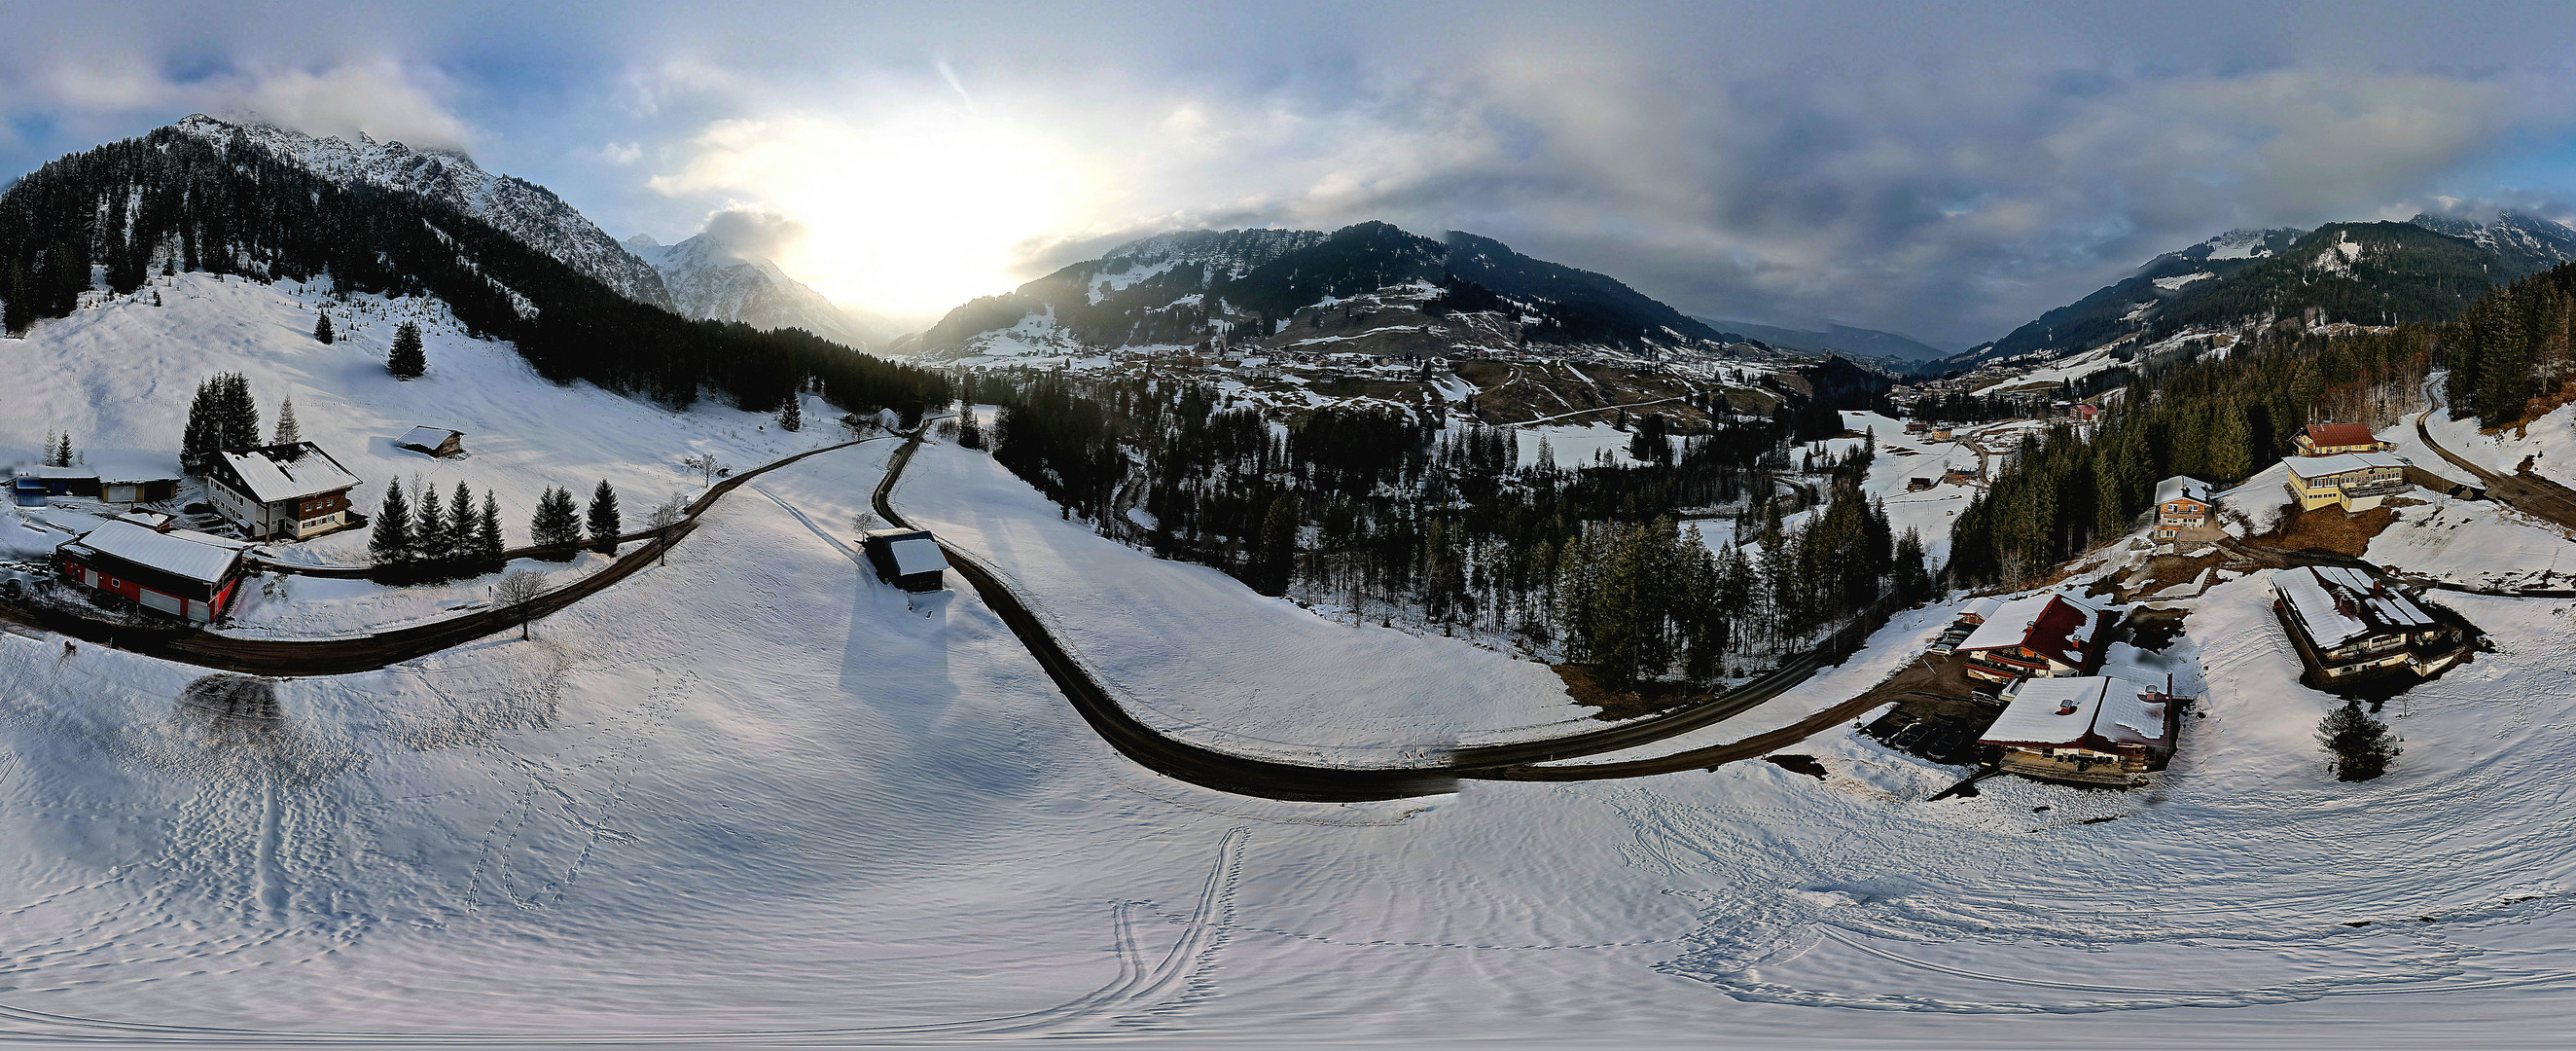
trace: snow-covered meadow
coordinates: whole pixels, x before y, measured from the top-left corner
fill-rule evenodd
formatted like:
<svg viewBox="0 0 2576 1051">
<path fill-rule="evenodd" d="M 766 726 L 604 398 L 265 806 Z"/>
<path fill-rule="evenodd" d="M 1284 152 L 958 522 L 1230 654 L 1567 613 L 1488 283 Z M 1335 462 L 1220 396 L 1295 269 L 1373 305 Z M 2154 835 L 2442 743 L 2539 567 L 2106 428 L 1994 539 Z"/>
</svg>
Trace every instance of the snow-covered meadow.
<svg viewBox="0 0 2576 1051">
<path fill-rule="evenodd" d="M 1963 772 L 1894 754 L 1841 727 L 1784 750 L 1817 757 L 1821 780 L 1760 761 L 1625 782 L 1468 784 L 1449 797 L 1344 806 L 1248 800 L 1151 776 L 1104 745 L 971 591 L 907 599 L 857 564 L 852 528 L 894 445 L 888 441 L 817 456 L 737 490 L 669 560 L 535 626 L 374 673 L 279 682 L 285 731 L 261 744 L 213 741 L 179 715 L 175 698 L 202 670 L 0 632 L 0 1031 L 66 1039 L 235 1040 L 324 1032 L 885 1044 L 1065 1036 L 1281 1044 L 1339 1041 L 1629 1045 L 1683 1039 L 1792 1044 L 2551 1042 L 2576 990 L 2576 862 L 2563 850 L 2576 796 L 2576 602 L 2444 596 L 2499 646 L 2389 705 L 2408 751 L 2387 779 L 2335 783 L 2308 735 L 2333 699 L 2301 687 L 2259 573 L 2192 598 L 2185 639 L 2149 666 L 2204 669 L 2208 693 L 2174 767 L 2150 790 L 2117 794 L 1990 778 L 1977 797 L 1925 802 Z M 1563 719 L 1545 670 L 1453 641 L 1336 624 L 1215 576 L 1099 541 L 976 453 L 932 445 L 909 468 L 897 504 L 1010 575 L 1138 712 L 1222 746 L 1280 744 L 1345 758 Z M 130 305 L 50 323 L 0 351 L 81 445 L 176 446 L 135 403 L 184 407 L 196 375 L 241 361 L 265 403 L 292 384 L 309 436 L 357 449 L 370 482 L 409 467 L 363 450 L 427 412 L 429 387 L 392 385 L 365 348 L 305 348 L 290 299 L 233 282 L 189 330 L 232 350 L 74 336 Z M 646 491 L 675 487 L 682 450 L 764 461 L 793 443 L 720 406 L 681 415 L 520 374 L 508 350 L 434 335 L 431 362 L 470 417 L 468 475 L 511 494 L 603 477 Z M 1906 661 L 1950 611 L 1902 615 L 1846 663 L 1714 733 L 1721 741 L 1835 704 Z M 49 420 L 11 417 L 7 439 L 31 448 Z"/>
</svg>

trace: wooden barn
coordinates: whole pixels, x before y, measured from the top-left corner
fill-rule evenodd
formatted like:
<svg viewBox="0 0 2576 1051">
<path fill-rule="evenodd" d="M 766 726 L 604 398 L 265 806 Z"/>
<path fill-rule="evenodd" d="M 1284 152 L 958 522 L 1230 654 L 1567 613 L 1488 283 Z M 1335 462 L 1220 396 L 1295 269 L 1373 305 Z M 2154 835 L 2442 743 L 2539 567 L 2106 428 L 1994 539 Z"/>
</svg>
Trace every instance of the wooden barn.
<svg viewBox="0 0 2576 1051">
<path fill-rule="evenodd" d="M 452 430 L 417 425 L 395 443 L 396 447 L 440 458 L 462 455 L 461 432 Z"/>
<path fill-rule="evenodd" d="M 880 578 L 909 592 L 929 592 L 944 589 L 944 571 L 949 563 L 930 531 L 915 529 L 886 529 L 870 531 L 864 535 L 862 545 L 864 552 Z"/>
<path fill-rule="evenodd" d="M 237 593 L 246 543 L 186 530 L 156 529 L 141 522 L 121 519 L 108 522 L 56 548 L 56 561 L 63 579 L 124 597 L 145 607 L 204 624 L 224 614 Z"/>
</svg>

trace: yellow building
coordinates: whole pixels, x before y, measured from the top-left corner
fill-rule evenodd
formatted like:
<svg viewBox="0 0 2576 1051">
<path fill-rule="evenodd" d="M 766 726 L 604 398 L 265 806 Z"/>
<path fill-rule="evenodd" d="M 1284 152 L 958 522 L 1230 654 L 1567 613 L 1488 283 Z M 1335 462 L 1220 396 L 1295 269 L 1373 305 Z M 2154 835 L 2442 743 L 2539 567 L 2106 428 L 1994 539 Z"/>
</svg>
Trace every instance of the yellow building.
<svg viewBox="0 0 2576 1051">
<path fill-rule="evenodd" d="M 2313 457 L 2294 457 L 2283 461 L 2288 470 L 2287 487 L 2302 511 L 2337 505 L 2350 514 L 2380 507 L 2385 498 L 2411 488 L 2402 476 L 2408 461 L 2386 452 L 2362 452 Z"/>
</svg>

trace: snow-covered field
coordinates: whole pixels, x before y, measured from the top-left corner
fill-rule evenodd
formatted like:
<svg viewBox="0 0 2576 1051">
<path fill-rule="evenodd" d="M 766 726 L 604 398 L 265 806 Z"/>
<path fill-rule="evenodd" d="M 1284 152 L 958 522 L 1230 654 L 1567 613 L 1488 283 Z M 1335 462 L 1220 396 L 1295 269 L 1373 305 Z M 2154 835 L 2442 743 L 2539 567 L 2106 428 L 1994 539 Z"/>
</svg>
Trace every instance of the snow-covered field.
<svg viewBox="0 0 2576 1051">
<path fill-rule="evenodd" d="M 1062 521 L 1056 505 L 980 453 L 944 445 L 924 445 L 894 492 L 895 507 L 915 523 L 984 558 L 1145 721 L 1166 733 L 1226 750 L 1310 762 L 1434 762 L 1450 746 L 1532 736 L 1537 729 L 1587 721 L 1594 710 L 1576 707 L 1549 667 L 1450 639 L 1426 638 L 1391 629 L 1334 622 L 1281 599 L 1264 598 L 1214 568 L 1165 560 L 1098 536 L 1081 523 Z"/>
<path fill-rule="evenodd" d="M 2388 706 L 2408 751 L 2388 778 L 2357 786 L 2332 781 L 2309 734 L 2331 699 L 2300 687 L 2259 573 L 2199 597 L 2171 664 L 2204 666 L 2210 692 L 2174 766 L 2152 790 L 2112 794 L 1990 778 L 1977 798 L 1923 802 L 1959 772 L 1893 754 L 1840 728 L 1790 749 L 1822 760 L 1824 780 L 1757 762 L 1628 782 L 1468 784 L 1454 797 L 1360 805 L 1277 804 L 1202 790 L 1144 773 L 1103 745 L 971 592 L 910 601 L 857 566 L 848 541 L 892 442 L 808 459 L 735 493 L 670 560 L 535 626 L 379 672 L 278 683 L 288 731 L 263 745 L 205 741 L 176 715 L 175 697 L 201 671 L 52 639 L 0 636 L 0 1031 L 68 1037 L 258 1041 L 263 1032 L 691 1035 L 692 1042 L 904 1043 L 1065 1036 L 1184 1042 L 1838 1045 L 2555 1043 L 2576 990 L 2576 742 L 2576 602 L 2444 596 L 2499 646 Z M 1195 569 L 1099 548 L 972 453 L 934 446 L 909 471 L 897 501 L 1013 575 L 1131 700 L 1217 734 L 1337 747 L 1502 727 L 1544 712 L 1528 666 L 1447 641 L 1334 625 Z M 505 383 L 506 347 L 489 371 L 455 378 L 525 412 L 476 426 L 510 438 L 462 465 L 510 486 L 596 479 L 671 484 L 678 450 L 713 447 L 758 460 L 756 419 L 718 409 L 671 415 L 585 389 Z M 48 357 L 43 403 L 75 416 L 93 387 L 183 401 L 222 354 L 144 343 Z M 425 410 L 363 367 L 297 363 L 283 337 L 241 337 L 264 403 L 290 374 L 358 420 L 325 440 L 351 442 Z M 1905 659 L 1947 610 L 1900 617 L 1865 651 L 1777 703 L 1816 711 Z M 117 434 L 125 413 L 105 399 L 75 433 Z M 0 344 L 14 369 L 57 336 Z M 433 341 L 432 370 L 473 350 Z"/>
</svg>

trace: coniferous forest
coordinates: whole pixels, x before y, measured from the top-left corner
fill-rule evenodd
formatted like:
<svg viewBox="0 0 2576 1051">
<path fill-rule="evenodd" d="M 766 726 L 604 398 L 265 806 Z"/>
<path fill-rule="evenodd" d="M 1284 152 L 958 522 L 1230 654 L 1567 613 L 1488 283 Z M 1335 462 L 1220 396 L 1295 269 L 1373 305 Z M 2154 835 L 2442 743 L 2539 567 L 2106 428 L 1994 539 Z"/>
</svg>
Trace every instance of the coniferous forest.
<svg viewBox="0 0 2576 1051">
<path fill-rule="evenodd" d="M 15 335 L 42 318 L 66 316 L 93 285 L 95 265 L 115 294 L 133 293 L 153 274 L 184 270 L 319 283 L 335 291 L 436 296 L 478 337 L 510 340 L 543 376 L 558 382 L 587 380 L 614 391 L 682 407 L 712 390 L 748 411 L 773 412 L 806 384 L 846 411 L 865 413 L 888 407 L 909 414 L 950 399 L 948 380 L 936 373 L 867 356 L 799 330 L 761 331 L 741 324 L 690 320 L 637 302 L 481 221 L 420 196 L 359 184 L 342 185 L 269 155 L 242 135 L 222 146 L 167 128 L 54 161 L 9 185 L 0 198 L 0 327 Z"/>
<path fill-rule="evenodd" d="M 1051 373 L 996 373 L 964 381 L 967 399 L 1001 406 L 989 439 L 997 461 L 1106 535 L 1233 574 L 1261 592 L 1338 606 L 1363 622 L 1401 615 L 1441 629 L 1512 638 L 1528 649 L 1595 666 L 1616 683 L 1680 677 L 1703 682 L 1770 661 L 1788 645 L 1839 624 L 1898 589 L 1911 599 L 1929 597 L 1919 538 L 1892 538 L 1884 514 L 1859 491 L 1868 454 L 1817 462 L 1817 477 L 1791 470 L 1793 447 L 1841 433 L 1837 412 L 1793 412 L 1680 438 L 1678 449 L 1633 465 L 1560 466 L 1546 449 L 1525 465 L 1520 434 L 1509 428 L 1431 425 L 1406 415 L 1328 408 L 1281 427 L 1202 384 L 1138 379 L 1090 380 Z M 1723 508 L 1739 539 L 1764 538 L 1758 559 L 1740 544 L 1708 544 L 1682 514 Z M 1783 526 L 1780 495 L 1792 491 L 1825 506 L 1800 527 Z M 1640 422 L 1638 440 L 1669 450 L 1658 427 Z"/>
</svg>

